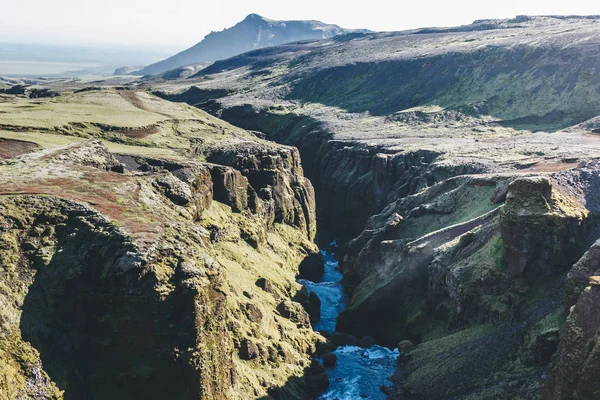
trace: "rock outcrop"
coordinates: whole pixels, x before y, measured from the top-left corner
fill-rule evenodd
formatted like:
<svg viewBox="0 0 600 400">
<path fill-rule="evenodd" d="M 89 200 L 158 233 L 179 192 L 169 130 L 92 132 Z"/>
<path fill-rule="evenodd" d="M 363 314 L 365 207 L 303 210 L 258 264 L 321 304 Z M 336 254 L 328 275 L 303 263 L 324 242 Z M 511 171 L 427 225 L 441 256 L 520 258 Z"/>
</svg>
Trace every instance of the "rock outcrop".
<svg viewBox="0 0 600 400">
<path fill-rule="evenodd" d="M 576 205 L 573 201 L 553 189 L 550 179 L 543 177 L 517 179 L 509 184 L 501 221 L 501 229 L 504 248 L 504 257 L 510 272 L 514 277 L 526 274 L 541 276 L 547 269 L 559 267 L 566 269 L 570 268 L 584 251 L 584 231 L 583 220 L 587 217 L 588 211 L 581 206 Z"/>
<path fill-rule="evenodd" d="M 254 192 L 246 196 L 248 204 L 256 208 L 258 201 L 266 203 L 266 207 L 272 212 L 272 222 L 284 223 L 302 228 L 307 232 L 309 238 L 314 239 L 316 234 L 316 205 L 314 199 L 314 192 L 311 182 L 303 176 L 298 150 L 292 147 L 265 150 L 260 148 L 247 146 L 243 148 L 238 148 L 211 150 L 207 160 L 217 164 L 230 166 L 235 171 L 241 173 L 246 181 L 246 186 L 250 185 Z M 225 177 L 226 183 L 235 187 L 241 179 L 233 177 Z"/>
<path fill-rule="evenodd" d="M 276 210 L 304 210 L 315 209 L 311 191 L 292 197 L 300 190 L 289 182 L 307 186 L 298 160 L 285 159 L 292 164 L 245 164 L 245 173 L 279 178 L 262 182 L 257 192 L 273 187 L 279 194 L 266 200 L 259 198 L 249 180 L 233 167 L 182 159 L 169 160 L 129 155 L 114 156 L 99 142 L 90 142 L 33 153 L 5 161 L 0 167 L 0 272 L 3 278 L 0 299 L 0 392 L 11 398 L 73 399 L 78 398 L 145 398 L 218 399 L 265 396 L 294 377 L 302 377 L 320 337 L 312 331 L 309 319 L 301 304 L 291 301 L 300 286 L 294 281 L 301 261 L 317 250 L 305 220 L 275 217 Z M 298 378 L 294 386 L 279 390 L 283 399 L 309 396 L 316 386 L 307 379 Z M 270 291 L 258 291 L 254 282 L 267 275 Z M 238 179 L 233 184 L 224 176 Z M 286 147 L 281 154 L 292 152 Z"/>
<path fill-rule="evenodd" d="M 550 372 L 549 380 L 544 389 L 543 398 L 559 400 L 568 399 L 597 399 L 600 395 L 600 389 L 596 383 L 597 372 L 600 368 L 598 337 L 600 330 L 600 321 L 597 310 L 600 299 L 600 289 L 598 285 L 598 279 L 592 279 L 589 285 L 582 292 L 577 303 L 572 308 L 565 324 L 560 331 L 560 342 Z"/>
</svg>

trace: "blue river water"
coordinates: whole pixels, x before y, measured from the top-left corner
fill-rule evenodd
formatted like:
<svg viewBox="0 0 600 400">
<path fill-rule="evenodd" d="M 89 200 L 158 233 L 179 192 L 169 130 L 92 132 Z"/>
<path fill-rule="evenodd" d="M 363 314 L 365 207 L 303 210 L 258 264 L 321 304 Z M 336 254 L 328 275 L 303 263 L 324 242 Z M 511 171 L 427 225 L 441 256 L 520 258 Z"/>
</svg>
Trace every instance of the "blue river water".
<svg viewBox="0 0 600 400">
<path fill-rule="evenodd" d="M 380 389 L 381 385 L 390 386 L 389 378 L 393 374 L 399 354 L 397 349 L 393 350 L 375 345 L 369 348 L 363 348 L 355 346 L 345 346 L 339 347 L 333 352 L 337 357 L 336 366 L 326 369 L 330 382 L 329 389 L 321 395 L 320 400 L 357 400 L 361 399 L 384 400 L 388 397 Z M 321 332 L 334 332 L 338 315 L 348 306 L 348 299 L 340 282 L 342 278 L 335 252 L 336 242 L 331 242 L 329 250 L 321 250 L 325 263 L 325 269 L 322 279 L 317 282 L 305 280 L 298 281 L 310 291 L 316 292 L 321 301 L 321 320 L 313 326 L 315 330 Z"/>
</svg>

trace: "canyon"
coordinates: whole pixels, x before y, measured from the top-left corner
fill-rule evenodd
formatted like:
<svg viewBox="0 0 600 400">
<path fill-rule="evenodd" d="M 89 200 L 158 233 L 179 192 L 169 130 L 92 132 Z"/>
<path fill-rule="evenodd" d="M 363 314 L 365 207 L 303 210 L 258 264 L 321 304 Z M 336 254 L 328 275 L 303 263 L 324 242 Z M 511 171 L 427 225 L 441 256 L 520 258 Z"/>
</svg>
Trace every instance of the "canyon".
<svg viewBox="0 0 600 400">
<path fill-rule="evenodd" d="M 597 399 L 600 395 L 593 379 L 600 369 L 597 356 L 600 225 L 600 76 L 596 60 L 600 54 L 600 17 L 521 16 L 508 20 L 481 20 L 467 26 L 388 33 L 358 32 L 260 49 L 219 61 L 189 75 L 136 79 L 124 86 L 73 79 L 39 84 L 57 96 L 31 99 L 25 94 L 0 93 L 0 210 L 2 286 L 0 292 L 0 392 L 7 398 L 102 398 L 287 399 L 312 398 L 471 399 Z M 340 394 L 354 356 L 386 360 L 384 367 L 365 364 L 391 383 Z"/>
</svg>

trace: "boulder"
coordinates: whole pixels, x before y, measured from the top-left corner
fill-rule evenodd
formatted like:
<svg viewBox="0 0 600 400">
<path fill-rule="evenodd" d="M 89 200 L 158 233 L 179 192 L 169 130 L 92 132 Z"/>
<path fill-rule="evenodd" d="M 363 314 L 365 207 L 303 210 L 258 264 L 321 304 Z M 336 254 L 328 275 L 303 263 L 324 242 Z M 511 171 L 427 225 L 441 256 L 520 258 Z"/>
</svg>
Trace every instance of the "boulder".
<svg viewBox="0 0 600 400">
<path fill-rule="evenodd" d="M 376 344 L 376 339 L 371 336 L 364 336 L 363 338 L 358 341 L 358 345 L 361 347 L 365 348 L 369 348 Z"/>
<path fill-rule="evenodd" d="M 398 350 L 399 350 L 401 354 L 407 354 L 414 350 L 415 346 L 410 340 L 402 340 L 398 345 Z"/>
<path fill-rule="evenodd" d="M 320 320 L 321 302 L 319 297 L 317 293 L 313 291 L 309 292 L 307 288 L 303 287 L 295 296 L 294 300 L 301 304 L 309 315 L 312 323 L 318 322 Z"/>
<path fill-rule="evenodd" d="M 240 343 L 239 354 L 240 359 L 245 360 L 252 360 L 257 358 L 260 356 L 260 352 L 258 346 L 254 343 L 247 339 L 245 339 Z"/>
<path fill-rule="evenodd" d="M 255 282 L 256 286 L 260 288 L 266 292 L 271 294 L 275 292 L 274 288 L 270 280 L 269 280 L 265 278 L 260 278 Z"/>
<path fill-rule="evenodd" d="M 358 339 L 354 336 L 345 333 L 339 332 L 335 332 L 330 335 L 328 339 L 330 343 L 336 347 L 344 346 L 348 345 L 349 346 L 358 346 Z"/>
<path fill-rule="evenodd" d="M 263 314 L 259 308 L 254 304 L 250 303 L 247 303 L 245 309 L 245 313 L 247 318 L 251 321 L 255 323 L 256 323 L 260 322 L 263 318 Z"/>
<path fill-rule="evenodd" d="M 304 309 L 301 304 L 291 301 L 282 301 L 277 307 L 277 311 L 285 318 L 286 318 L 302 327 L 310 327 L 310 318 L 308 314 Z"/>
<path fill-rule="evenodd" d="M 306 279 L 312 281 L 319 281 L 322 277 L 324 273 L 324 261 L 322 255 L 319 253 L 311 253 L 302 261 L 299 267 L 299 278 Z"/>
<path fill-rule="evenodd" d="M 184 206 L 190 203 L 193 198 L 190 186 L 171 174 L 168 173 L 157 178 L 156 181 L 157 186 L 162 189 L 166 197 L 170 199 L 175 205 Z"/>
</svg>

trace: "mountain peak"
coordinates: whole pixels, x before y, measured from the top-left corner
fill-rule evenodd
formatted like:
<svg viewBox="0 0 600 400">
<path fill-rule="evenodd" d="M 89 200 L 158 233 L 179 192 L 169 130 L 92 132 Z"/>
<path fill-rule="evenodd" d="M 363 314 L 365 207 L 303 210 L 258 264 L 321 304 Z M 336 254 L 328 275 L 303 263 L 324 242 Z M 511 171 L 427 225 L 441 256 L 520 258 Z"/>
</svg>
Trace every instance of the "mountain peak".
<svg viewBox="0 0 600 400">
<path fill-rule="evenodd" d="M 194 46 L 167 59 L 151 65 L 136 73 L 144 75 L 161 73 L 188 65 L 211 62 L 228 58 L 252 50 L 302 40 L 320 40 L 355 31 L 316 21 L 276 21 L 268 19 L 255 13 L 251 13 L 241 22 L 232 27 L 219 32 L 212 32 Z"/>
<path fill-rule="evenodd" d="M 243 20 L 246 21 L 263 20 L 265 20 L 265 18 L 261 16 L 260 15 L 255 13 L 251 13 Z"/>
</svg>

